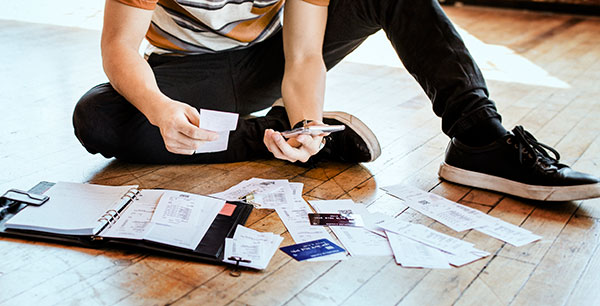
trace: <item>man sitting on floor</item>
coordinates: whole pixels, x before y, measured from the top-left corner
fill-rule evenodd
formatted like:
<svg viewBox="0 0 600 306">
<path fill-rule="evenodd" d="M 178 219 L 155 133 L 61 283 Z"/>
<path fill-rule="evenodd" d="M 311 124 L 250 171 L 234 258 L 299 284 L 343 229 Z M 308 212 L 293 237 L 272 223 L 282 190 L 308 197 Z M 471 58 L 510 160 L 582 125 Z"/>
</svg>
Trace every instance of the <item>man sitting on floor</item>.
<svg viewBox="0 0 600 306">
<path fill-rule="evenodd" d="M 600 196 L 600 178 L 574 171 L 559 162 L 556 151 L 540 143 L 520 126 L 509 132 L 503 127 L 494 103 L 490 100 L 483 76 L 451 23 L 435 0 L 287 0 L 284 7 L 284 0 L 223 1 L 201 0 L 107 0 L 102 38 L 103 67 L 111 83 L 95 86 L 81 98 L 74 111 L 75 134 L 89 152 L 133 162 L 154 163 L 199 163 L 232 162 L 274 156 L 282 160 L 306 162 L 310 159 L 335 159 L 347 162 L 366 162 L 374 160 L 380 155 L 380 146 L 373 132 L 354 116 L 341 112 L 323 112 L 326 71 L 334 66 L 372 34 L 383 28 L 409 73 L 414 76 L 432 102 L 434 112 L 442 118 L 442 131 L 452 138 L 439 173 L 441 177 L 453 182 L 539 200 L 570 200 Z M 230 136 L 228 150 L 222 152 L 194 154 L 196 148 L 219 137 L 216 133 L 199 128 L 199 108 L 247 114 L 270 107 L 280 97 L 285 107 L 274 105 L 265 117 L 242 119 Z M 324 135 L 307 135 L 286 139 L 279 132 L 306 124 L 345 124 L 345 131 Z M 145 59 L 137 54 L 144 35 L 150 43 Z"/>
</svg>

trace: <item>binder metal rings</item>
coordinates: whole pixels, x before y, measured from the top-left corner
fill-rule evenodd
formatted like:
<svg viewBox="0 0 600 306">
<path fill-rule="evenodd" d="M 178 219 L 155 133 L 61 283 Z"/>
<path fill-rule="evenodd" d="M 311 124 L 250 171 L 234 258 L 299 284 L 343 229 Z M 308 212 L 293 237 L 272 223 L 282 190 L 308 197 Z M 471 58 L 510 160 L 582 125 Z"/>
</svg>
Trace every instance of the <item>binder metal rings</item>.
<svg viewBox="0 0 600 306">
<path fill-rule="evenodd" d="M 120 218 L 121 214 L 114 209 L 111 209 L 107 211 L 98 219 L 98 221 L 105 220 L 110 224 L 115 224 L 118 219 Z"/>
<path fill-rule="evenodd" d="M 108 223 L 110 223 L 110 220 L 109 219 L 104 216 L 106 215 L 102 215 L 97 221 L 99 222 L 103 220 L 104 220 Z"/>
<path fill-rule="evenodd" d="M 128 190 L 128 192 L 121 198 L 128 198 L 132 200 L 136 198 L 139 195 L 140 191 L 135 188 L 132 188 Z"/>
<path fill-rule="evenodd" d="M 106 211 L 105 215 L 109 215 L 111 218 L 112 222 L 111 223 L 113 224 L 117 222 L 115 221 L 119 219 L 121 215 L 115 209 L 111 209 L 107 211 Z"/>
<path fill-rule="evenodd" d="M 120 217 L 122 215 L 118 212 L 123 209 L 121 207 L 119 210 L 115 209 L 109 209 L 97 220 L 98 222 L 105 221 L 106 223 L 98 232 L 102 231 L 106 226 L 110 225 L 114 225 Z M 121 197 L 121 201 L 127 199 L 125 205 L 129 203 L 133 200 L 140 194 L 139 190 L 135 188 L 131 188 L 126 192 L 124 196 Z"/>
</svg>

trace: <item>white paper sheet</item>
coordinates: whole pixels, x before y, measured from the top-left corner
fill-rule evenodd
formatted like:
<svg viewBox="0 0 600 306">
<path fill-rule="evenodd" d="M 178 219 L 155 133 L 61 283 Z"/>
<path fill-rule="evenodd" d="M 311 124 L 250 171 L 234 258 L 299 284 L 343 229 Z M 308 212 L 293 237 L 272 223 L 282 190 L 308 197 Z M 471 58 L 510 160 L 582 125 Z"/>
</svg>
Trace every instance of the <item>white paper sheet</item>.
<svg viewBox="0 0 600 306">
<path fill-rule="evenodd" d="M 370 231 L 383 237 L 386 237 L 384 230 L 378 225 L 389 220 L 395 220 L 394 218 L 384 214 L 378 212 L 374 213 L 361 214 L 365 224 L 364 228 Z"/>
<path fill-rule="evenodd" d="M 475 261 L 490 255 L 490 253 L 474 248 L 465 252 L 460 253 L 456 254 L 446 254 L 449 261 L 453 266 L 459 267 L 464 265 Z"/>
<path fill-rule="evenodd" d="M 225 201 L 209 197 L 187 193 L 170 191 L 166 191 L 160 200 L 150 222 L 154 224 L 144 239 L 148 240 L 163 243 L 189 249 L 195 249 L 206 233 L 215 218 L 224 205 Z"/>
<path fill-rule="evenodd" d="M 352 256 L 391 256 L 393 253 L 387 239 L 364 228 L 359 227 L 337 226 L 329 226 L 336 236 Z M 310 201 L 310 203 L 319 213 L 337 213 L 341 211 L 361 214 L 367 214 L 368 212 L 363 204 L 356 204 L 351 200 L 328 200 L 322 201 Z"/>
<path fill-rule="evenodd" d="M 239 114 L 235 113 L 226 112 L 211 110 L 204 109 L 200 109 L 200 123 L 199 127 L 203 129 L 214 131 L 228 131 L 235 130 L 237 125 Z"/>
<path fill-rule="evenodd" d="M 281 205 L 276 207 L 276 211 L 292 237 L 296 244 L 322 239 L 327 239 L 335 243 L 335 241 L 325 227 L 319 226 L 311 226 L 309 221 L 308 214 L 313 212 L 309 205 L 302 199 L 302 192 L 303 184 L 299 183 L 290 183 L 289 186 L 292 193 L 292 201 L 288 202 L 287 205 Z M 309 259 L 307 261 L 331 261 L 344 260 L 348 257 L 346 253 L 336 253 L 330 255 Z"/>
<path fill-rule="evenodd" d="M 401 186 L 396 185 L 382 188 L 391 194 L 404 200 L 406 205 L 435 220 L 459 232 L 488 224 L 490 221 L 486 214 L 466 206 L 453 202 L 435 194 L 423 191 L 413 187 Z"/>
<path fill-rule="evenodd" d="M 143 239 L 152 226 L 151 222 L 150 222 L 155 209 L 161 197 L 165 191 L 163 190 L 142 190 L 133 202 L 127 206 L 126 210 L 122 212 L 120 217 L 115 224 L 111 226 L 99 234 L 103 237 L 136 239 L 138 240 Z"/>
<path fill-rule="evenodd" d="M 443 252 L 435 248 L 430 247 L 426 245 L 391 232 L 386 231 L 393 253 L 396 263 L 406 267 L 434 268 L 443 269 L 450 269 L 451 267 L 448 261 L 447 255 Z"/>
<path fill-rule="evenodd" d="M 225 191 L 213 194 L 211 196 L 219 198 L 230 201 L 239 201 L 244 197 L 253 194 L 269 193 L 280 188 L 288 186 L 289 182 L 286 180 L 272 180 L 257 178 L 253 178 L 249 180 L 243 181 L 236 185 L 231 187 Z"/>
<path fill-rule="evenodd" d="M 438 249 L 444 251 L 455 254 L 463 253 L 473 248 L 473 244 L 436 231 L 420 224 L 416 224 L 402 221 L 401 220 L 393 219 L 377 224 L 382 228 L 387 231 L 399 234 L 405 237 Z"/>
<path fill-rule="evenodd" d="M 200 128 L 216 132 L 219 134 L 219 138 L 215 141 L 204 143 L 196 149 L 195 153 L 201 153 L 218 152 L 227 150 L 228 144 L 229 133 L 236 129 L 239 114 L 235 113 L 224 112 L 204 109 L 200 109 Z"/>
<path fill-rule="evenodd" d="M 233 238 L 226 238 L 224 252 L 224 262 L 234 264 L 237 262 L 227 259 L 233 256 L 239 257 L 246 260 L 252 261 L 248 263 L 240 262 L 240 266 L 249 267 L 257 269 L 265 269 L 279 246 L 283 239 L 281 236 L 268 232 L 260 232 L 238 225 Z"/>
<path fill-rule="evenodd" d="M 221 131 L 217 132 L 219 136 L 216 140 L 204 143 L 195 150 L 195 153 L 204 153 L 219 152 L 227 150 L 228 146 L 228 142 L 230 131 Z"/>
<path fill-rule="evenodd" d="M 293 196 L 292 191 L 288 185 L 280 184 L 282 185 L 279 189 L 272 190 L 269 192 L 255 193 L 246 200 L 255 206 L 255 208 L 268 209 L 275 209 L 279 207 L 285 206 L 289 206 L 289 203 L 293 202 Z"/>
<path fill-rule="evenodd" d="M 498 239 L 509 243 L 513 245 L 518 247 L 541 239 L 542 237 L 534 234 L 527 230 L 512 224 L 503 221 L 499 219 L 495 219 L 497 221 L 490 224 L 475 228 L 475 230 L 479 231 L 485 234 Z"/>
</svg>

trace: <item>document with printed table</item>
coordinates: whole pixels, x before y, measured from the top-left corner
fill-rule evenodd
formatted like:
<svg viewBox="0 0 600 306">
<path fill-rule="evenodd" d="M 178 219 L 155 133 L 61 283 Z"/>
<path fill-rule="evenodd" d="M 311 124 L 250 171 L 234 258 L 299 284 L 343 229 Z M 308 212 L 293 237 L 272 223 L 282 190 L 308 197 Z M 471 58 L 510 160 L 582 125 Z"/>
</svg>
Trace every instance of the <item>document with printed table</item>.
<svg viewBox="0 0 600 306">
<path fill-rule="evenodd" d="M 62 182 L 54 183 L 42 182 L 29 191 L 46 195 L 51 198 L 41 206 L 22 205 L 13 213 L 0 220 L 0 234 L 25 238 L 44 239 L 93 247 L 100 247 L 108 245 L 119 245 L 151 250 L 206 261 L 221 262 L 223 258 L 225 239 L 233 237 L 238 224 L 244 224 L 252 209 L 252 205 L 239 202 L 226 201 L 218 198 L 172 190 L 148 189 L 139 189 L 135 186 L 112 186 Z"/>
</svg>

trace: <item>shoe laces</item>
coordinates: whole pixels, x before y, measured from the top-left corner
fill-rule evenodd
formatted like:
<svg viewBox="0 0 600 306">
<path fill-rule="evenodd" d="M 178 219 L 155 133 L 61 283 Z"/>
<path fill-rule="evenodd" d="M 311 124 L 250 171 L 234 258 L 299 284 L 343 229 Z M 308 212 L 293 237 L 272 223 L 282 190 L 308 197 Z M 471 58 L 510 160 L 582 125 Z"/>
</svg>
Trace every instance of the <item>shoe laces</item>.
<svg viewBox="0 0 600 306">
<path fill-rule="evenodd" d="M 517 126 L 512 130 L 518 143 L 514 143 L 515 148 L 517 148 L 519 152 L 519 161 L 522 165 L 524 155 L 534 160 L 535 156 L 534 165 L 540 165 L 545 171 L 557 171 L 557 167 L 552 167 L 559 163 L 560 155 L 557 150 L 547 145 L 540 142 L 530 133 L 521 126 Z M 513 144 L 510 140 L 506 140 L 509 144 Z M 549 151 L 554 155 L 554 157 L 550 156 Z"/>
</svg>

